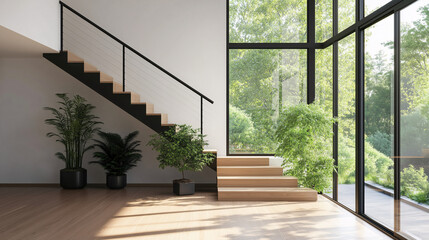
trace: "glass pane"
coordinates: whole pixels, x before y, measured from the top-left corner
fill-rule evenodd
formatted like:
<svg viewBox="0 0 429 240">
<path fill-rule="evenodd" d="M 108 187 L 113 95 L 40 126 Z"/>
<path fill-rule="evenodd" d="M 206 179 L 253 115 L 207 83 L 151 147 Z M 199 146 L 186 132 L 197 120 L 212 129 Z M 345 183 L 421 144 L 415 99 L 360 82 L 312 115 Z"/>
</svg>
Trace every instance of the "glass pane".
<svg viewBox="0 0 429 240">
<path fill-rule="evenodd" d="M 401 89 L 400 150 L 402 158 L 400 158 L 401 180 L 401 204 L 400 209 L 401 223 L 400 228 L 396 230 L 419 239 L 427 239 L 429 232 L 429 186 L 428 178 L 429 174 L 429 76 L 429 61 L 427 57 L 429 50 L 428 32 L 429 32 L 429 0 L 421 0 L 401 11 Z"/>
<path fill-rule="evenodd" d="M 230 42 L 244 42 L 248 43 L 267 42 L 307 42 L 307 0 L 281 0 L 271 1 L 249 0 L 230 0 L 229 11 L 230 21 L 229 19 Z"/>
<path fill-rule="evenodd" d="M 325 108 L 326 112 L 333 112 L 333 67 L 332 65 L 333 61 L 332 56 L 333 58 L 333 50 L 332 46 L 324 49 L 320 49 L 316 50 L 316 86 L 315 90 L 316 96 L 315 103 L 319 104 Z M 325 190 L 325 194 L 332 197 L 332 184 L 331 189 Z M 331 145 L 331 150 L 332 148 L 332 142 L 326 144 Z M 331 154 L 332 157 L 332 150 Z"/>
<path fill-rule="evenodd" d="M 392 15 L 370 27 L 365 30 L 365 213 L 372 218 L 393 229 L 394 217 L 394 205 L 393 190 L 394 186 L 393 175 L 393 162 L 391 156 L 393 156 L 393 106 L 394 102 L 393 97 L 393 73 L 394 65 L 393 58 L 394 52 L 393 48 L 394 30 L 393 17 Z"/>
<path fill-rule="evenodd" d="M 315 19 L 316 23 L 315 28 L 316 26 L 316 42 L 323 42 L 331 37 L 332 37 L 333 27 L 333 12 L 332 0 L 318 0 L 320 1 L 316 1 L 315 10 L 315 15 L 316 13 Z"/>
<path fill-rule="evenodd" d="M 340 32 L 345 29 L 354 24 L 355 22 L 355 0 L 338 0 L 338 32 Z"/>
<path fill-rule="evenodd" d="M 277 145 L 274 139 L 274 134 L 279 113 L 285 105 L 295 104 L 306 101 L 307 55 L 306 50 L 289 49 L 287 50 L 275 50 L 255 49 L 249 50 L 230 50 L 229 79 L 229 153 L 273 154 Z"/>
<path fill-rule="evenodd" d="M 390 2 L 392 0 L 366 0 L 365 2 L 364 0 L 365 6 L 365 16 L 366 16 L 377 10 L 381 7 Z"/>
<path fill-rule="evenodd" d="M 338 94 L 338 177 L 338 201 L 351 209 L 355 210 L 355 34 L 352 34 L 339 42 L 338 51 L 338 83 L 339 87 Z"/>
</svg>

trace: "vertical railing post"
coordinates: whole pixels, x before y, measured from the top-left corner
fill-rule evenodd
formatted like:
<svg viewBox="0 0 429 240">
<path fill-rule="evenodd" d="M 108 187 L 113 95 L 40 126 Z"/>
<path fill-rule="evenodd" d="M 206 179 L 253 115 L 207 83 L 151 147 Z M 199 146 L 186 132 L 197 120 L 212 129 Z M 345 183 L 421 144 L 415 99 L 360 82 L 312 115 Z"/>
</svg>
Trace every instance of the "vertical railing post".
<svg viewBox="0 0 429 240">
<path fill-rule="evenodd" d="M 63 6 L 60 2 L 60 51 L 63 51 Z"/>
<path fill-rule="evenodd" d="M 203 98 L 204 97 L 200 96 L 200 104 L 201 110 L 200 108 L 201 114 L 200 112 L 201 116 L 200 115 L 201 122 L 201 126 L 200 131 L 201 129 L 201 134 L 203 134 Z"/>
<path fill-rule="evenodd" d="M 123 92 L 125 92 L 125 45 L 122 45 L 123 49 L 122 47 L 122 56 L 123 54 L 122 58 L 123 56 L 122 61 L 122 67 L 123 71 L 122 73 L 123 77 L 122 75 L 123 79 Z"/>
</svg>

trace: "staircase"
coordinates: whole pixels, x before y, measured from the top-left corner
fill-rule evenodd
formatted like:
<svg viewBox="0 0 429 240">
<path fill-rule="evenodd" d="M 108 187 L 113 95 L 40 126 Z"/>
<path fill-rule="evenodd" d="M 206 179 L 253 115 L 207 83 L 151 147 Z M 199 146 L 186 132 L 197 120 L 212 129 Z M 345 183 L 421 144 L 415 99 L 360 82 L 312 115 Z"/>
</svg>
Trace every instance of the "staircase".
<svg viewBox="0 0 429 240">
<path fill-rule="evenodd" d="M 236 157 L 229 156 L 227 157 L 217 157 L 217 174 L 218 200 L 231 201 L 237 200 L 238 201 L 317 201 L 317 193 L 315 190 L 306 188 L 299 188 L 297 178 L 288 176 L 283 176 L 283 167 L 270 166 L 268 157 Z"/>
<path fill-rule="evenodd" d="M 215 102 L 209 98 L 141 53 L 103 28 L 60 0 L 60 47 L 61 51 L 58 53 L 48 53 L 42 54 L 45 58 L 101 95 L 146 125 L 157 133 L 162 133 L 176 126 L 168 122 L 168 115 L 163 113 L 155 113 L 153 104 L 145 102 L 140 102 L 140 95 L 131 91 L 125 91 L 127 62 L 132 60 L 126 61 L 126 56 L 130 54 L 137 56 L 138 60 L 142 60 L 146 65 L 151 67 L 155 70 L 178 83 L 186 89 L 199 96 L 200 100 L 200 113 L 201 133 L 203 133 L 203 100 L 212 104 Z M 90 49 L 88 41 L 95 41 L 91 46 L 105 44 L 96 40 L 101 38 L 99 37 L 108 39 L 115 43 L 109 45 L 112 49 L 119 44 L 122 49 L 122 79 L 114 79 L 110 76 L 100 71 L 82 58 L 64 49 L 65 36 L 73 43 L 70 47 L 75 50 L 81 47 L 86 50 Z M 148 75 L 143 77 L 142 81 L 150 81 L 154 76 Z M 75 29 L 71 33 L 65 34 L 66 26 L 70 29 Z M 91 36 L 86 40 L 80 38 L 83 36 Z M 76 32 L 76 29 L 86 29 L 82 32 Z M 142 64 L 134 63 L 139 68 Z M 85 51 L 79 51 L 85 55 Z M 97 55 L 98 58 L 105 56 Z"/>
<path fill-rule="evenodd" d="M 92 89 L 146 125 L 158 133 L 166 131 L 176 125 L 168 123 L 168 114 L 154 113 L 154 105 L 146 102 L 140 102 L 140 96 L 133 92 L 128 91 L 124 92 L 121 84 L 117 82 L 110 76 L 97 70 L 97 68 L 86 62 L 81 58 L 70 52 L 66 51 L 62 51 L 59 53 L 46 53 L 42 55 L 54 64 Z"/>
</svg>

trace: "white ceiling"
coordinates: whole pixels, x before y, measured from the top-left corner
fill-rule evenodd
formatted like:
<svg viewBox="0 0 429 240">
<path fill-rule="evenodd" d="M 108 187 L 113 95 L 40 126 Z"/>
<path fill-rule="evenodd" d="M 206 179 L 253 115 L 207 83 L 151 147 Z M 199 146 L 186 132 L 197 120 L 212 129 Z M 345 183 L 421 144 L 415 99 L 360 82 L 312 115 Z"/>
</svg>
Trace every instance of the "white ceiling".
<svg viewBox="0 0 429 240">
<path fill-rule="evenodd" d="M 43 53 L 51 53 L 56 51 L 46 46 L 26 37 L 7 28 L 0 26 L 0 58 L 15 57 L 41 57 Z"/>
</svg>

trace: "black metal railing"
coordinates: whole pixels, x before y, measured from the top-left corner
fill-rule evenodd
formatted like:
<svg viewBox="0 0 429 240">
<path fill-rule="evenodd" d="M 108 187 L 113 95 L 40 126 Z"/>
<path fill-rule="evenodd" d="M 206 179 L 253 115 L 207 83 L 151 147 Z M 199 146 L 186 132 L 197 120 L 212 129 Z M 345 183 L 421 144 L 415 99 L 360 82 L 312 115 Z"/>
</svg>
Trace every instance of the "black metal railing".
<svg viewBox="0 0 429 240">
<path fill-rule="evenodd" d="M 104 29 L 95 23 L 72 8 L 60 0 L 60 46 L 61 51 L 63 51 L 64 45 L 64 14 L 63 9 L 65 8 L 74 14 L 100 31 L 114 40 L 122 46 L 122 79 L 123 91 L 125 91 L 126 81 L 125 72 L 126 66 L 125 55 L 126 49 L 132 52 L 149 63 L 156 68 L 182 85 L 196 94 L 200 96 L 200 115 L 201 133 L 203 133 L 203 99 L 212 104 L 215 102 L 209 98 L 188 84 L 183 81 L 173 74 L 168 71 L 145 56 L 126 43 Z"/>
</svg>

